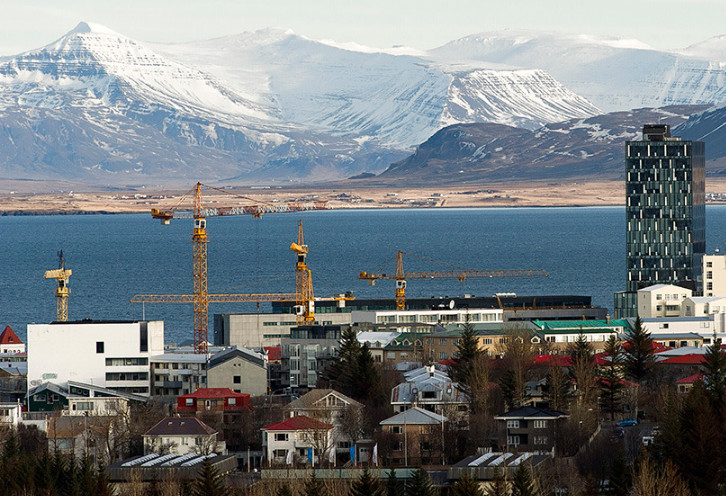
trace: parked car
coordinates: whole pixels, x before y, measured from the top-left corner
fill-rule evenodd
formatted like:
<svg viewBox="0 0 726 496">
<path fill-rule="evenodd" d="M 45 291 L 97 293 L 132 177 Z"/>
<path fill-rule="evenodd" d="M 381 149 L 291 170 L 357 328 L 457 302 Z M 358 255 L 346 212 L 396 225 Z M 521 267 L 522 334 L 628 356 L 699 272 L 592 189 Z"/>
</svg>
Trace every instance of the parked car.
<svg viewBox="0 0 726 496">
<path fill-rule="evenodd" d="M 638 421 L 635 419 L 625 419 L 616 423 L 617 426 L 622 427 L 627 427 L 634 426 L 638 425 Z"/>
</svg>

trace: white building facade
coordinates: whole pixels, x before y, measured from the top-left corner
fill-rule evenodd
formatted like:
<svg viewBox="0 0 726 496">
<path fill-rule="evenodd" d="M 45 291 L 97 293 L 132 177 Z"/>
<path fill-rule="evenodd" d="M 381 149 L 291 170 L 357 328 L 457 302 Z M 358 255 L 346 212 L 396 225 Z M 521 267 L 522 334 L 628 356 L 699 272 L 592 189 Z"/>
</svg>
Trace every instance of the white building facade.
<svg viewBox="0 0 726 496">
<path fill-rule="evenodd" d="M 703 295 L 707 297 L 718 296 L 726 296 L 726 255 L 716 254 L 712 255 L 703 255 Z"/>
<path fill-rule="evenodd" d="M 468 322 L 474 323 L 487 322 L 503 322 L 503 309 L 474 309 L 462 308 L 458 309 L 442 308 L 433 310 L 389 310 L 355 311 L 351 312 L 353 324 L 367 322 L 375 324 L 409 324 L 413 323 L 448 324 L 462 324 Z"/>
<path fill-rule="evenodd" d="M 149 357 L 163 353 L 164 345 L 164 327 L 162 321 L 109 322 L 96 321 L 84 322 L 60 322 L 48 324 L 29 324 L 27 328 L 28 354 L 28 387 L 32 388 L 48 381 L 65 386 L 69 380 L 108 388 L 123 392 L 148 396 L 150 392 L 150 376 Z"/>
<path fill-rule="evenodd" d="M 693 293 L 690 289 L 668 284 L 656 284 L 637 291 L 637 309 L 638 315 L 641 319 L 648 318 L 677 317 L 681 316 L 681 305 L 685 299 L 691 297 Z"/>
</svg>

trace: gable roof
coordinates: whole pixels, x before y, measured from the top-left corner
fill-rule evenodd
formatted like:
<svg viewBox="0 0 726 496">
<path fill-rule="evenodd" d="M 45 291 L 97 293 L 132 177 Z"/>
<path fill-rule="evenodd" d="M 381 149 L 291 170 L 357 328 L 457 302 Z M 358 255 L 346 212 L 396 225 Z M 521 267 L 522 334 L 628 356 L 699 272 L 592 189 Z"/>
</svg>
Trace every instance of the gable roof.
<svg viewBox="0 0 726 496">
<path fill-rule="evenodd" d="M 264 357 L 259 353 L 243 348 L 239 348 L 236 346 L 221 351 L 213 355 L 209 360 L 209 369 L 233 359 L 238 358 L 263 368 L 265 363 Z"/>
<path fill-rule="evenodd" d="M 328 389 L 313 389 L 297 399 L 291 402 L 287 407 L 288 410 L 297 410 L 314 408 L 328 406 L 326 405 L 317 405 L 317 403 L 331 395 L 335 396 L 352 406 L 360 407 L 362 404 L 342 393 L 330 388 Z"/>
<path fill-rule="evenodd" d="M 417 407 L 414 407 L 399 413 L 380 422 L 380 425 L 429 425 L 440 424 L 448 420 L 447 418 L 433 412 Z"/>
<path fill-rule="evenodd" d="M 217 434 L 215 430 L 195 417 L 167 417 L 156 424 L 147 431 L 143 436 L 167 436 L 171 435 L 182 436 L 191 436 L 210 435 Z"/>
<path fill-rule="evenodd" d="M 7 325 L 0 335 L 0 345 L 23 344 L 23 343 L 9 325 Z"/>
<path fill-rule="evenodd" d="M 697 373 L 682 379 L 676 381 L 676 384 L 693 384 L 699 381 L 703 381 L 704 376 L 703 373 Z"/>
<path fill-rule="evenodd" d="M 281 422 L 270 424 L 262 428 L 262 430 L 269 431 L 287 431 L 310 430 L 330 430 L 334 426 L 303 415 L 296 415 Z"/>
</svg>

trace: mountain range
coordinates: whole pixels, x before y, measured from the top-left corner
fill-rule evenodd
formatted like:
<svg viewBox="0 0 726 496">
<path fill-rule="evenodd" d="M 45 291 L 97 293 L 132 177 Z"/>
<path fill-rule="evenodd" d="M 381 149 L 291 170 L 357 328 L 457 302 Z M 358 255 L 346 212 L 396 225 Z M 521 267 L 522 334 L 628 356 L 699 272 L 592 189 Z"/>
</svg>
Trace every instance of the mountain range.
<svg viewBox="0 0 726 496">
<path fill-rule="evenodd" d="M 635 108 L 671 106 L 650 113 L 679 122 L 698 112 L 679 127 L 687 137 L 706 138 L 715 161 L 726 155 L 723 136 L 726 96 L 726 38 L 715 38 L 675 53 L 656 51 L 635 41 L 523 32 L 488 33 L 463 38 L 426 52 L 403 47 L 383 50 L 311 40 L 286 30 L 272 29 L 185 44 L 150 44 L 132 40 L 105 27 L 82 22 L 73 30 L 44 47 L 0 60 L 0 179 L 56 180 L 75 181 L 99 187 L 173 186 L 195 182 L 283 184 L 341 179 L 365 172 L 392 177 L 404 170 L 429 177 L 413 166 L 432 142 L 450 137 L 474 123 L 486 124 L 476 133 L 486 141 L 496 137 L 500 151 L 489 150 L 488 166 L 473 175 L 481 179 L 505 177 L 531 178 L 559 173 L 562 168 L 550 159 L 533 161 L 534 154 L 523 151 L 522 138 L 542 152 L 547 146 L 564 147 L 583 159 L 580 173 L 603 165 L 587 150 L 603 137 L 597 132 L 562 132 L 566 129 L 607 127 L 616 141 L 632 135 L 649 111 L 630 111 Z M 461 176 L 460 162 L 447 164 L 448 176 Z"/>
</svg>

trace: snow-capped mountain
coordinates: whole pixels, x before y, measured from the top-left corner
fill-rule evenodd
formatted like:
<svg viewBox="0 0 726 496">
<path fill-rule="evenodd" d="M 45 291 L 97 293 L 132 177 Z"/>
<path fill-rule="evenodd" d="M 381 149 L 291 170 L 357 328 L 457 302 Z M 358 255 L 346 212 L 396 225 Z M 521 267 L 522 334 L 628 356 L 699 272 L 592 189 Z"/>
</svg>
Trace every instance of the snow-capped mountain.
<svg viewBox="0 0 726 496">
<path fill-rule="evenodd" d="M 250 182 L 335 180 L 366 172 L 381 172 L 445 126 L 470 122 L 484 122 L 533 131 L 554 123 L 598 116 L 602 109 L 624 109 L 672 103 L 715 103 L 726 96 L 723 64 L 714 61 L 725 41 L 716 38 L 675 53 L 658 52 L 634 41 L 529 33 L 480 35 L 464 38 L 428 52 L 403 47 L 381 50 L 330 41 L 314 41 L 285 30 L 269 29 L 195 43 L 173 44 L 143 44 L 99 25 L 82 23 L 60 39 L 42 48 L 0 60 L 0 177 L 15 179 L 70 179 L 101 185 L 173 185 L 198 181 Z"/>
<path fill-rule="evenodd" d="M 372 51 L 363 47 L 342 47 L 307 39 L 290 31 L 267 29 L 260 31 L 195 43 L 154 46 L 155 50 L 170 58 L 201 69 L 226 82 L 239 93 L 255 87 L 257 101 L 272 101 L 282 120 L 341 136 L 374 136 L 388 145 L 404 149 L 421 142 L 443 126 L 456 122 L 493 121 L 534 129 L 545 123 L 598 114 L 600 110 L 565 87 L 543 70 L 493 70 L 469 69 L 430 62 L 426 57 L 405 54 L 412 51 L 399 50 L 400 55 Z"/>
<path fill-rule="evenodd" d="M 586 98 L 603 111 L 629 110 L 634 108 L 689 104 L 711 104 L 726 103 L 726 37 L 717 37 L 679 52 L 668 52 L 655 50 L 635 40 L 521 31 L 501 31 L 468 36 L 451 42 L 428 53 L 436 60 L 458 60 L 472 65 L 496 63 L 518 68 L 541 69 L 546 71 L 569 89 Z"/>
</svg>

